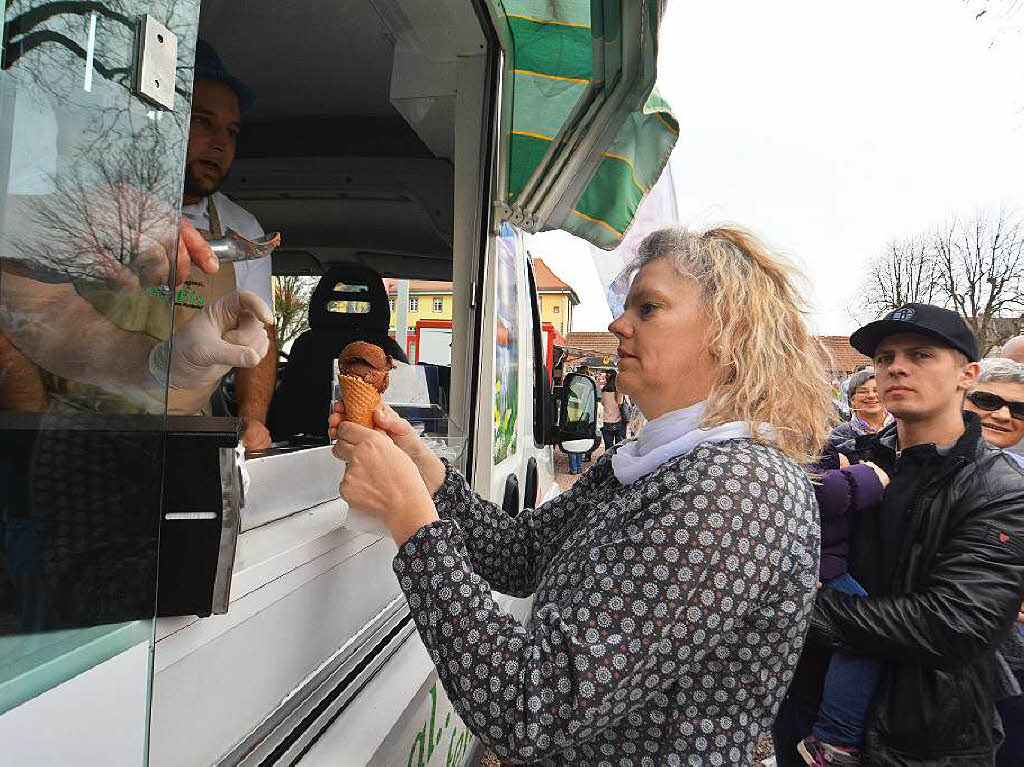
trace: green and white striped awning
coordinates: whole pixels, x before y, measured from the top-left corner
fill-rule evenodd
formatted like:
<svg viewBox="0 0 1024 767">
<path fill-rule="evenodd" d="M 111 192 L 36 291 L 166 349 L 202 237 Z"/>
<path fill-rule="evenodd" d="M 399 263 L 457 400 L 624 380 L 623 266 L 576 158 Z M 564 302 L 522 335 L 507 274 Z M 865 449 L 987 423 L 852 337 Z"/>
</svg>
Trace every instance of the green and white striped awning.
<svg viewBox="0 0 1024 767">
<path fill-rule="evenodd" d="M 658 28 L 665 0 L 492 0 L 504 45 L 511 103 L 511 130 L 508 139 L 507 213 L 512 222 L 529 231 L 564 229 L 607 250 L 619 245 L 641 202 L 661 174 L 678 137 L 678 124 L 664 100 L 655 91 Z"/>
</svg>

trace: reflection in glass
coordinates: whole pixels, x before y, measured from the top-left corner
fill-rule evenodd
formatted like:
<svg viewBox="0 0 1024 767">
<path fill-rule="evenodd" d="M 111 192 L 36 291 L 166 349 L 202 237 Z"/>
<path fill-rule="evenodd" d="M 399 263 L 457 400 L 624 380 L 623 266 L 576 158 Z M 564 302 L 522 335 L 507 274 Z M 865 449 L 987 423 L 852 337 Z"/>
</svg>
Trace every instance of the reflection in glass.
<svg viewBox="0 0 1024 767">
<path fill-rule="evenodd" d="M 198 0 L 110 0 L 78 3 L 8 0 L 5 6 L 0 73 L 0 713 L 153 635 L 167 372 L 149 367 L 149 351 L 171 333 L 168 286 L 173 285 Z M 164 111 L 133 94 L 137 19 L 151 14 L 178 38 L 175 111 Z"/>
<path fill-rule="evenodd" d="M 195 2 L 78 4 L 11 1 L 6 8 L 3 68 L 0 72 L 4 127 L 11 137 L 0 207 L 0 328 L 21 356 L 19 371 L 23 378 L 36 378 L 46 395 L 46 410 L 55 408 L 109 412 L 162 412 L 164 382 L 145 368 L 152 345 L 139 332 L 157 340 L 170 334 L 170 310 L 165 295 L 176 255 L 181 189 L 181 162 L 187 137 L 188 71 L 179 68 L 175 113 L 162 111 L 132 94 L 137 18 L 146 13 L 155 15 L 179 36 L 179 57 L 189 59 Z M 4 410 L 38 410 L 37 403 L 14 398 L 0 403 Z"/>
<path fill-rule="evenodd" d="M 573 375 L 568 382 L 568 397 L 566 408 L 568 422 L 567 426 L 571 428 L 573 425 L 591 423 L 596 420 L 596 388 L 592 380 L 584 376 Z"/>
<path fill-rule="evenodd" d="M 337 282 L 333 289 L 336 292 L 359 293 L 365 293 L 369 292 L 369 286 L 362 284 L 351 284 L 343 282 Z"/>
<path fill-rule="evenodd" d="M 332 313 L 351 314 L 368 314 L 371 309 L 369 303 L 364 301 L 328 301 L 327 311 Z"/>
</svg>

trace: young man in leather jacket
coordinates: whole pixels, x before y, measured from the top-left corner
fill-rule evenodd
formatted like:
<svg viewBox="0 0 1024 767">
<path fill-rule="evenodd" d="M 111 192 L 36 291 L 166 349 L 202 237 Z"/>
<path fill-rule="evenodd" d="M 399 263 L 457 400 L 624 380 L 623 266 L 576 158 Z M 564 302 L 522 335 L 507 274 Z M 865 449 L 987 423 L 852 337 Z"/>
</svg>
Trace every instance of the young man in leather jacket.
<svg viewBox="0 0 1024 767">
<path fill-rule="evenodd" d="M 866 725 L 863 765 L 991 765 L 1003 733 L 995 708 L 1003 675 L 995 652 L 1013 626 L 1024 590 L 1024 474 L 1015 460 L 984 443 L 977 414 L 962 412 L 963 395 L 977 375 L 978 343 L 957 314 L 930 305 L 909 304 L 861 328 L 851 338 L 851 345 L 874 360 L 881 400 L 897 421 L 879 434 L 866 436 L 844 446 L 844 451 L 879 465 L 892 478 L 881 503 L 855 521 L 849 570 L 870 595 L 861 599 L 822 589 L 817 599 L 804 658 L 776 724 L 776 752 L 779 765 L 800 764 L 795 742 L 809 733 L 808 717 L 815 711 L 828 651 L 839 650 L 880 660 L 884 669 Z"/>
</svg>

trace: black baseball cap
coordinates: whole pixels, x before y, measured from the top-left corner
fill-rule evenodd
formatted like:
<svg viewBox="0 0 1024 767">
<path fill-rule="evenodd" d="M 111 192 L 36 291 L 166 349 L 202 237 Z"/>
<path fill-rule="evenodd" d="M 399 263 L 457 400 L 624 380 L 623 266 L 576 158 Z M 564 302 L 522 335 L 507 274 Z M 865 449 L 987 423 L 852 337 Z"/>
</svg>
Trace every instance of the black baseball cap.
<svg viewBox="0 0 1024 767">
<path fill-rule="evenodd" d="M 214 48 L 206 41 L 200 38 L 196 42 L 196 49 L 194 79 L 202 78 L 220 81 L 229 86 L 238 96 L 240 112 L 245 112 L 252 104 L 254 100 L 254 93 L 247 85 L 228 71 Z"/>
<path fill-rule="evenodd" d="M 872 358 L 877 347 L 887 336 L 903 333 L 916 333 L 934 338 L 966 355 L 970 362 L 980 359 L 977 340 L 962 318 L 955 312 L 928 304 L 909 303 L 889 313 L 884 317 L 859 328 L 850 338 L 850 343 L 856 350 Z"/>
</svg>

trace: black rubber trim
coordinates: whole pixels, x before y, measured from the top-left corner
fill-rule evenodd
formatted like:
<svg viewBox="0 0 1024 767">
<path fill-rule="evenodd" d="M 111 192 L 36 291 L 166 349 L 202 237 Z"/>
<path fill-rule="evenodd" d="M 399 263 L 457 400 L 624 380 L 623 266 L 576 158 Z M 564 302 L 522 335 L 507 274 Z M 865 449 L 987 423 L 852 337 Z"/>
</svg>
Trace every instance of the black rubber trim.
<svg viewBox="0 0 1024 767">
<path fill-rule="evenodd" d="M 496 154 L 497 138 L 495 134 L 498 105 L 496 99 L 500 43 L 490 21 L 490 16 L 482 0 L 473 0 L 473 6 L 477 14 L 483 32 L 487 39 L 488 75 L 490 85 L 485 94 L 485 102 L 482 106 L 484 119 L 482 128 L 484 136 L 482 154 L 486 159 L 484 176 L 482 180 L 483 198 L 481 202 L 481 240 L 478 244 L 478 264 L 476 284 L 475 309 L 475 334 L 472 359 L 473 369 L 470 378 L 470 402 L 467 433 L 465 477 L 472 484 L 474 463 L 472 458 L 476 444 L 477 402 L 481 387 L 479 362 L 482 351 L 482 324 L 488 247 L 491 235 L 491 222 L 494 214 L 491 197 L 491 189 L 496 167 Z"/>
<path fill-rule="evenodd" d="M 292 746 L 315 724 L 317 720 L 339 697 L 348 692 L 352 683 L 371 663 L 379 658 L 382 652 L 388 645 L 412 620 L 412 615 L 406 615 L 383 637 L 374 646 L 345 676 L 324 699 L 319 702 L 272 752 L 260 763 L 261 767 L 275 765 Z M 319 739 L 322 735 L 345 710 L 367 684 L 377 676 L 375 672 L 355 689 L 353 695 L 342 706 L 320 729 L 314 738 L 308 743 L 290 764 L 296 764 Z M 400 642 L 388 654 L 388 658 L 401 646 Z"/>
</svg>

